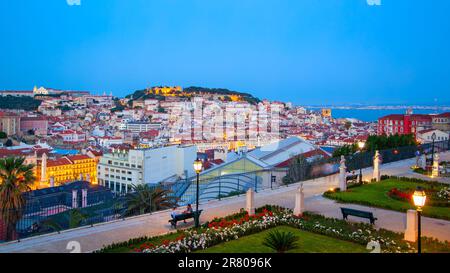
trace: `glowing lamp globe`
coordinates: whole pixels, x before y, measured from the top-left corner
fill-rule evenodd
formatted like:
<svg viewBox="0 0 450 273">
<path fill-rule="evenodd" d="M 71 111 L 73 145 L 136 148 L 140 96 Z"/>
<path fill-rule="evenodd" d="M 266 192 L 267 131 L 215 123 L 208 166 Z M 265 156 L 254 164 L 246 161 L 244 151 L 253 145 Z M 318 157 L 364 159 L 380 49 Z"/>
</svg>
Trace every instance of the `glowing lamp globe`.
<svg viewBox="0 0 450 273">
<path fill-rule="evenodd" d="M 195 173 L 200 173 L 202 169 L 203 165 L 202 167 L 202 161 L 199 159 L 198 159 L 194 161 L 193 165 L 194 169 L 197 172 Z"/>
<path fill-rule="evenodd" d="M 413 195 L 413 199 L 415 206 L 419 207 L 420 208 L 424 206 L 425 205 L 426 197 L 425 191 L 422 188 L 418 187 L 416 191 L 415 191 Z"/>
<path fill-rule="evenodd" d="M 359 149 L 363 150 L 362 149 L 364 148 L 365 144 L 364 142 L 358 142 L 358 145 Z"/>
</svg>

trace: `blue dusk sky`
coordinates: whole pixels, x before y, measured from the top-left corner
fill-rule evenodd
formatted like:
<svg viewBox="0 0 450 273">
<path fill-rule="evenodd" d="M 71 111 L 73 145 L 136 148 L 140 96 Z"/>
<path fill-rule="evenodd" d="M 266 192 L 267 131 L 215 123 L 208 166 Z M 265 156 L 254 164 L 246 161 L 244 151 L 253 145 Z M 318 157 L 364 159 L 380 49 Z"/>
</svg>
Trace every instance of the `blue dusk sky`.
<svg viewBox="0 0 450 273">
<path fill-rule="evenodd" d="M 94 93 L 112 92 L 117 96 L 124 96 L 137 89 L 158 85 L 169 85 L 219 87 L 251 93 L 260 98 L 293 102 L 297 104 L 335 104 L 352 103 L 375 104 L 401 103 L 406 104 L 450 104 L 450 0 L 160 0 L 81 0 L 80 5 L 68 5 L 78 0 L 0 0 L 0 90 L 8 89 L 31 90 L 34 85 L 73 90 L 88 90 Z"/>
</svg>

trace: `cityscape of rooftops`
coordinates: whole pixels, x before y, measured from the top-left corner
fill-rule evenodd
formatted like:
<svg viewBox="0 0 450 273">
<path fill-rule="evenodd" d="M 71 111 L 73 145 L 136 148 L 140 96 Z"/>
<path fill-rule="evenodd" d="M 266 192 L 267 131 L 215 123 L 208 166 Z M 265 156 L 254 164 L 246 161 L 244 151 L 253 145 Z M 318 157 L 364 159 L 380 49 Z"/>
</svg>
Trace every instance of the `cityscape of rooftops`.
<svg viewBox="0 0 450 273">
<path fill-rule="evenodd" d="M 357 0 L 349 1 L 269 0 L 265 1 L 205 0 L 79 0 L 35 1 L 0 1 L 0 211 L 0 253 L 142 253 L 150 259 L 165 259 L 169 269 L 211 271 L 227 266 L 189 253 L 211 253 L 230 262 L 231 268 L 268 270 L 293 261 L 284 255 L 250 256 L 265 253 L 344 253 L 350 258 L 353 253 L 411 253 L 419 257 L 421 253 L 450 253 L 450 41 L 449 0 Z M 154 253 L 184 253 L 183 259 L 175 255 L 154 256 Z M 383 259 L 382 254 L 369 259 Z"/>
</svg>

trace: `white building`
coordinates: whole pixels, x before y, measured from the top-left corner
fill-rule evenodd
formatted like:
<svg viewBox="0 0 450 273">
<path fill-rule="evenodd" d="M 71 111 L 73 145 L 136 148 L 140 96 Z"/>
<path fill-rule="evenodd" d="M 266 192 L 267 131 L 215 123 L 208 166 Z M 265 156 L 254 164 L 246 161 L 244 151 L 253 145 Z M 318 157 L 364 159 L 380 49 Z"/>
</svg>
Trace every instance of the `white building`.
<svg viewBox="0 0 450 273">
<path fill-rule="evenodd" d="M 112 145 L 119 145 L 124 143 L 123 138 L 121 137 L 115 137 L 106 136 L 102 137 L 98 137 L 97 142 L 98 140 L 98 145 L 102 146 L 100 147 L 108 148 Z"/>
<path fill-rule="evenodd" d="M 432 135 L 435 134 L 436 134 L 435 142 L 446 141 L 450 140 L 449 139 L 449 133 L 447 133 L 443 131 L 435 129 L 428 129 L 426 130 L 418 131 L 416 135 L 416 138 L 418 142 L 423 143 L 430 143 L 434 140 L 432 140 Z"/>
<path fill-rule="evenodd" d="M 197 156 L 197 146 L 168 146 L 166 147 L 132 150 L 127 151 L 123 150 L 116 150 L 109 154 L 102 156 L 98 164 L 98 176 L 99 184 L 108 187 L 114 191 L 123 193 L 130 191 L 132 185 L 145 184 L 154 184 L 164 181 L 168 179 L 189 177 L 194 175 L 193 163 Z"/>
<path fill-rule="evenodd" d="M 153 123 L 142 121 L 127 121 L 125 119 L 119 127 L 120 130 L 125 130 L 130 131 L 134 133 L 146 132 L 152 130 L 158 130 L 161 128 L 161 124 L 157 123 Z"/>
<path fill-rule="evenodd" d="M 73 130 L 65 130 L 56 134 L 61 137 L 64 142 L 74 143 L 75 142 L 85 142 L 86 140 L 86 134 L 82 132 L 80 132 Z"/>
<path fill-rule="evenodd" d="M 157 111 L 159 106 L 159 101 L 155 99 L 146 99 L 144 102 L 145 110 L 150 111 Z"/>
</svg>

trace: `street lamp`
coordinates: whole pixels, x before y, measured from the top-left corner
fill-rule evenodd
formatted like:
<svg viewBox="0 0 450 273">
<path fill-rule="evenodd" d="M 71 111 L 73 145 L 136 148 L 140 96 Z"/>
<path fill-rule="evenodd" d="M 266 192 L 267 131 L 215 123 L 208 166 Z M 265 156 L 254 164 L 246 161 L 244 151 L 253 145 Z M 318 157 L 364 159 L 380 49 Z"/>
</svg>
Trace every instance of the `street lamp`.
<svg viewBox="0 0 450 273">
<path fill-rule="evenodd" d="M 432 166 L 434 166 L 434 158 L 435 144 L 436 134 L 434 131 L 431 137 L 432 141 Z"/>
<path fill-rule="evenodd" d="M 426 198 L 426 194 L 422 187 L 417 187 L 417 188 L 413 195 L 413 199 L 414 203 L 417 208 L 418 218 L 418 252 L 420 255 L 421 251 L 421 216 L 422 208 L 425 204 Z"/>
<path fill-rule="evenodd" d="M 361 141 L 359 142 L 358 143 L 358 147 L 360 151 L 360 170 L 359 179 L 359 183 L 362 184 L 362 151 L 365 146 L 365 143 Z"/>
<path fill-rule="evenodd" d="M 193 165 L 194 169 L 196 173 L 196 196 L 196 202 L 195 221 L 195 227 L 198 228 L 199 226 L 199 184 L 199 175 L 202 170 L 203 167 L 202 162 L 201 160 L 197 158 L 194 162 Z"/>
</svg>

